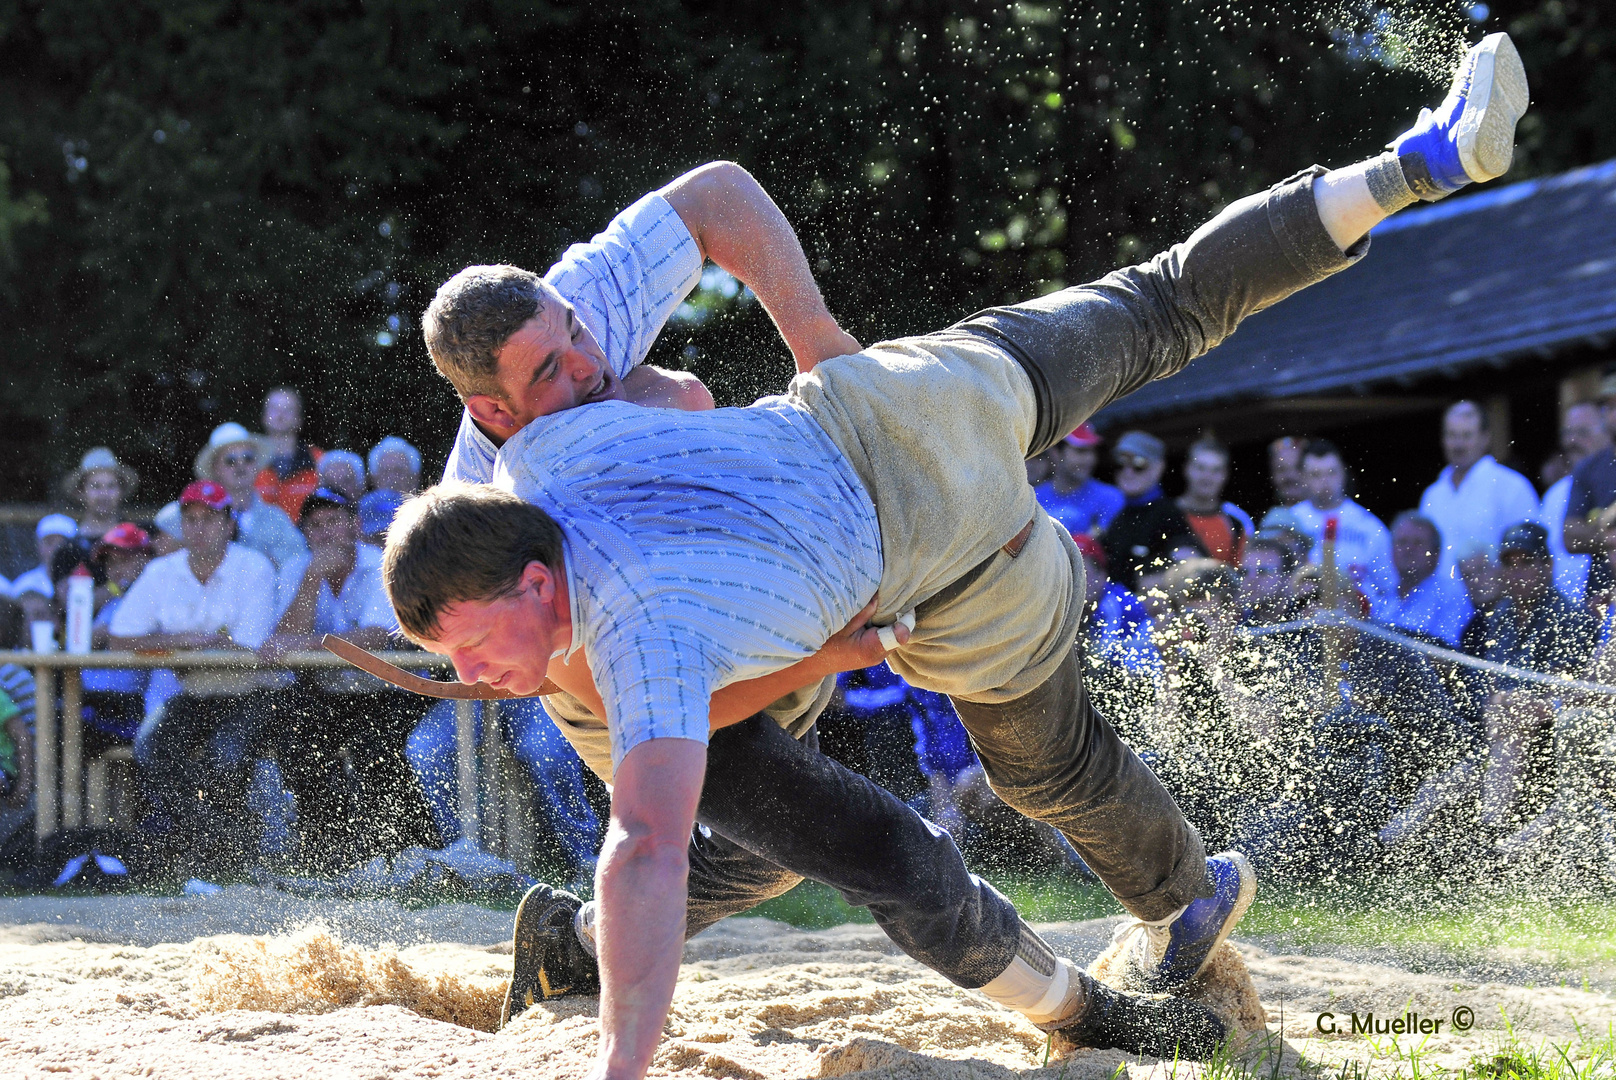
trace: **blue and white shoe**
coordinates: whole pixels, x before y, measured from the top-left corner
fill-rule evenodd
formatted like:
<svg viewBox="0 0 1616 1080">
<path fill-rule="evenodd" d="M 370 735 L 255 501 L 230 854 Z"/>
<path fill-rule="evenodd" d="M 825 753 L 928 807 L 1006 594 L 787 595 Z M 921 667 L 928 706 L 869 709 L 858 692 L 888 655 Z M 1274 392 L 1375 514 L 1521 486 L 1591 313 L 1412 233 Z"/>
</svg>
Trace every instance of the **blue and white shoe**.
<svg viewBox="0 0 1616 1080">
<path fill-rule="evenodd" d="M 1391 143 L 1389 148 L 1397 154 L 1411 192 L 1424 201 L 1435 201 L 1470 183 L 1491 180 L 1506 173 L 1512 163 L 1516 124 L 1528 108 L 1529 94 L 1525 70 L 1509 35 L 1495 32 L 1468 50 L 1447 96 L 1435 112 L 1424 108 L 1414 126 Z"/>
<path fill-rule="evenodd" d="M 1149 923 L 1134 919 L 1119 926 L 1112 940 L 1126 943 L 1121 974 L 1125 987 L 1145 992 L 1179 994 L 1203 971 L 1215 949 L 1224 941 L 1250 905 L 1256 893 L 1256 877 L 1246 857 L 1236 852 L 1225 852 L 1207 859 L 1207 870 L 1214 887 L 1214 896 L 1193 901 L 1170 923 Z"/>
</svg>

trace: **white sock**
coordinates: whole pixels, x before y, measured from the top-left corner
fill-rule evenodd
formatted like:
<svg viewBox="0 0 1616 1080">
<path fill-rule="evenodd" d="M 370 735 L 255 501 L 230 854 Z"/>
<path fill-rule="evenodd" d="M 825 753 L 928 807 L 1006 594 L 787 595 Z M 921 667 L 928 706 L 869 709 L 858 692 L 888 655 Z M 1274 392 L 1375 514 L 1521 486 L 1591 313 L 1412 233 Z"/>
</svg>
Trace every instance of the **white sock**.
<svg viewBox="0 0 1616 1080">
<path fill-rule="evenodd" d="M 1056 957 L 1042 939 L 1024 929 L 1018 954 L 1001 974 L 978 990 L 997 1003 L 1020 1012 L 1035 1024 L 1048 1024 L 1076 1016 L 1086 1007 L 1085 976 L 1068 959 Z"/>
<path fill-rule="evenodd" d="M 592 900 L 583 904 L 575 914 L 573 922 L 574 931 L 580 942 L 589 955 L 599 960 L 595 935 L 596 905 Z"/>
<path fill-rule="evenodd" d="M 1393 213 L 1418 201 L 1409 186 L 1396 155 L 1389 151 L 1379 156 L 1343 169 L 1332 170 L 1314 180 L 1313 189 L 1320 220 L 1341 251 L 1346 252 L 1380 222 Z"/>
</svg>

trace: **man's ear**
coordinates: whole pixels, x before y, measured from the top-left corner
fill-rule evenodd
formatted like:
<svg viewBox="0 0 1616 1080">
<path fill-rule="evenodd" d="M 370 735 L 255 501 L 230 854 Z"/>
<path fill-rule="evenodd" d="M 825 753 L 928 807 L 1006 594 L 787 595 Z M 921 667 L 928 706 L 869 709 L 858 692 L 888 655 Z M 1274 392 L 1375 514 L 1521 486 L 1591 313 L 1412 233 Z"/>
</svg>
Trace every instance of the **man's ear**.
<svg viewBox="0 0 1616 1080">
<path fill-rule="evenodd" d="M 474 394 L 465 399 L 466 408 L 477 422 L 486 428 L 507 438 L 515 433 L 521 426 L 502 399 L 487 394 Z"/>
<path fill-rule="evenodd" d="M 555 572 L 541 561 L 535 560 L 529 562 L 524 569 L 522 580 L 523 586 L 533 590 L 538 600 L 545 605 L 553 602 L 556 592 L 556 579 Z"/>
</svg>

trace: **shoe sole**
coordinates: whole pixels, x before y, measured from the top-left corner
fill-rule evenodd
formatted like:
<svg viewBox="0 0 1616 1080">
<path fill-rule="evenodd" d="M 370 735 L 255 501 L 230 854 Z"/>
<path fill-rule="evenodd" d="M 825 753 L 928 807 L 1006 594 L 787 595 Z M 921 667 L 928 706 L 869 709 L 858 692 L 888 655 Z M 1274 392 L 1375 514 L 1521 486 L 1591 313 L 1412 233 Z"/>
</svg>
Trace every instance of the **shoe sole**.
<svg viewBox="0 0 1616 1080">
<path fill-rule="evenodd" d="M 544 885 L 535 885 L 527 891 L 517 909 L 513 933 L 513 955 L 512 978 L 507 987 L 501 1010 L 500 1027 L 506 1026 L 510 1021 L 516 999 L 520 996 L 522 1003 L 517 1015 L 541 1000 L 551 996 L 539 953 L 544 949 L 546 937 L 541 926 L 524 925 L 528 920 L 535 917 L 554 897 L 554 890 Z M 525 969 L 538 971 L 537 997 L 533 982 L 529 980 L 519 990 L 516 975 Z"/>
<path fill-rule="evenodd" d="M 1526 74 L 1518 53 L 1507 33 L 1496 33 L 1486 37 L 1475 49 L 1476 60 L 1465 107 L 1456 126 L 1456 146 L 1461 164 L 1472 180 L 1479 182 L 1493 179 L 1506 173 L 1512 164 L 1516 125 L 1529 106 L 1529 91 Z"/>
<path fill-rule="evenodd" d="M 1221 853 L 1214 857 L 1227 859 L 1235 864 L 1239 873 L 1240 885 L 1234 906 L 1201 964 L 1191 978 L 1191 983 L 1206 970 L 1219 948 L 1227 939 L 1253 901 L 1256 893 L 1256 876 L 1247 859 L 1241 853 L 1230 851 Z"/>
</svg>

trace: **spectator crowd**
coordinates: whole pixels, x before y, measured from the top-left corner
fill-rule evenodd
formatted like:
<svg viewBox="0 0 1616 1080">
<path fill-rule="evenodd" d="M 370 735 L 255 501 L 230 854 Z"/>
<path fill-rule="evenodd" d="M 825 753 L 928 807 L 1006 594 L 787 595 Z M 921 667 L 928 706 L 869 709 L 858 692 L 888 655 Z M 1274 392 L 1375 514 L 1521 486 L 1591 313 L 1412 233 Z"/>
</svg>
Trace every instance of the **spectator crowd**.
<svg viewBox="0 0 1616 1080">
<path fill-rule="evenodd" d="M 1385 521 L 1356 500 L 1352 461 L 1330 440 L 1286 436 L 1267 447 L 1273 503 L 1254 515 L 1225 499 L 1231 454 L 1211 437 L 1183 451 L 1177 495 L 1167 494 L 1168 445 L 1141 429 L 1105 438 L 1085 424 L 1027 467 L 1038 500 L 1086 563 L 1087 609 L 1080 640 L 1096 705 L 1155 768 L 1216 849 L 1232 846 L 1302 876 L 1369 863 L 1430 867 L 1493 859 L 1539 876 L 1552 869 L 1607 882 L 1616 875 L 1616 694 L 1534 679 L 1542 674 L 1616 686 L 1616 447 L 1616 377 L 1599 400 L 1564 409 L 1560 450 L 1540 471 L 1544 489 L 1493 457 L 1487 411 L 1465 400 L 1444 412 L 1439 436 L 1447 464 L 1415 505 Z M 147 522 L 125 511 L 140 479 L 107 448 L 91 448 L 61 486 L 68 512 L 45 515 L 34 530 L 39 564 L 0 586 L 0 648 L 60 648 L 71 577 L 93 581 L 93 648 L 121 650 L 240 650 L 268 662 L 236 668 L 84 671 L 83 712 L 89 754 L 123 742 L 131 747 L 147 812 L 138 826 L 178 860 L 216 869 L 278 856 L 323 871 L 413 846 L 440 847 L 459 838 L 453 706 L 397 691 L 354 669 L 288 670 L 272 663 L 335 632 L 371 650 L 400 647 L 382 580 L 380 546 L 398 506 L 421 486 L 421 454 L 405 440 L 389 436 L 363 454 L 305 443 L 300 395 L 282 387 L 265 398 L 260 435 L 235 422 L 220 424 L 194 458 L 195 479 Z M 992 793 L 947 699 L 908 686 L 884 666 L 846 673 L 819 730 L 825 750 L 885 785 L 977 852 L 1083 870 L 1061 836 L 1007 811 Z M 548 848 L 575 885 L 588 881 L 601 838 L 605 795 L 535 700 L 500 703 L 501 734 L 529 781 Z M 21 832 L 33 808 L 33 682 L 25 668 L 0 665 L 0 843 Z"/>
</svg>

